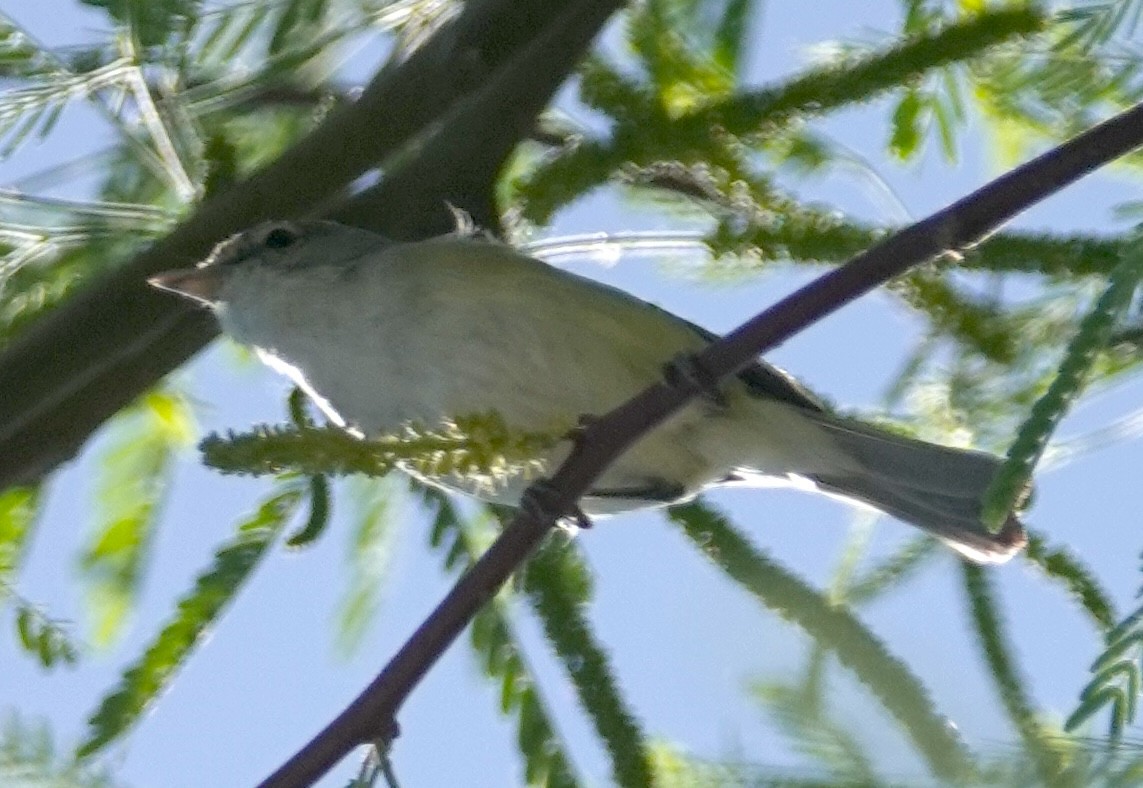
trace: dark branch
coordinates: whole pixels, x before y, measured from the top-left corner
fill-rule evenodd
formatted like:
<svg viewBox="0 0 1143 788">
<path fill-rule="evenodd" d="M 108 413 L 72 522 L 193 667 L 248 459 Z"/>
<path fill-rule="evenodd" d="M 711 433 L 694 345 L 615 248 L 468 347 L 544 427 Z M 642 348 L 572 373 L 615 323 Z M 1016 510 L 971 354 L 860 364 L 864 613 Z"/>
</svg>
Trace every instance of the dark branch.
<svg viewBox="0 0 1143 788">
<path fill-rule="evenodd" d="M 977 242 L 1026 209 L 1098 167 L 1143 144 L 1143 105 L 1139 105 L 994 181 L 964 199 L 898 233 L 784 299 L 696 355 L 696 364 L 718 379 L 725 378 L 812 323 L 903 272 L 942 253 L 961 250 Z M 394 729 L 397 711 L 423 676 L 472 619 L 474 614 L 541 543 L 554 523 L 534 516 L 535 507 L 524 507 L 485 554 L 461 579 L 370 685 L 341 714 L 262 785 L 278 788 L 311 784 L 356 746 L 383 736 Z M 546 484 L 553 515 L 570 512 L 603 471 L 637 439 L 703 391 L 698 381 L 691 385 L 658 383 L 585 426 L 576 450 Z"/>
<path fill-rule="evenodd" d="M 416 159 L 330 214 L 333 219 L 360 227 L 371 221 L 385 225 L 390 236 L 400 240 L 414 239 L 452 231 L 456 222 L 447 204 L 464 208 L 481 228 L 498 230 L 499 218 L 492 187 L 503 167 L 520 142 L 534 134 L 537 118 L 573 69 L 607 17 L 622 3 L 598 1 L 573 5 L 552 21 L 548 28 L 493 74 L 482 90 L 456 106 L 445 119 L 440 131 L 425 143 Z M 424 189 L 426 182 L 435 188 Z"/>
</svg>

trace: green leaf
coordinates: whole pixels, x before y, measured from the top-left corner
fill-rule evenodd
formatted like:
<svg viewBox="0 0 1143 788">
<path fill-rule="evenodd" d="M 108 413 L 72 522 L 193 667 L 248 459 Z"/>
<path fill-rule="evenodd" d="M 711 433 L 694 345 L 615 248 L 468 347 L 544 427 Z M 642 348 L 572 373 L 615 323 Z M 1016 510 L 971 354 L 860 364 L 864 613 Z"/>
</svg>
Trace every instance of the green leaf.
<svg viewBox="0 0 1143 788">
<path fill-rule="evenodd" d="M 385 475 L 399 462 L 404 462 L 423 475 L 432 477 L 456 474 L 493 483 L 506 477 L 539 469 L 538 456 L 554 445 L 566 427 L 548 432 L 521 432 L 510 429 L 496 413 L 461 416 L 433 428 L 412 424 L 406 425 L 397 433 L 361 439 L 337 427 L 259 427 L 245 434 L 210 435 L 200 443 L 205 463 L 226 473 L 275 474 L 290 470 L 309 475 L 362 473 L 372 476 Z"/>
<path fill-rule="evenodd" d="M 78 650 L 72 642 L 63 622 L 51 618 L 36 605 L 22 596 L 14 587 L 14 579 L 31 538 L 39 510 L 40 492 L 38 488 L 12 488 L 0 495 L 0 602 L 13 602 L 15 609 L 15 625 L 18 642 L 25 652 L 35 657 L 44 668 L 51 668 L 60 663 L 72 664 L 78 659 Z"/>
<path fill-rule="evenodd" d="M 72 642 L 63 622 L 50 618 L 32 603 L 22 597 L 16 596 L 16 626 L 19 642 L 25 652 L 35 657 L 44 669 L 51 669 L 60 664 L 72 665 L 78 660 L 79 650 Z"/>
<path fill-rule="evenodd" d="M 204 29 L 211 25 L 202 40 L 199 54 L 203 61 L 222 63 L 232 62 L 240 56 L 243 50 L 270 15 L 271 7 L 267 4 L 238 4 L 221 10 L 200 21 L 199 30 Z"/>
<path fill-rule="evenodd" d="M 118 634 L 135 603 L 172 468 L 171 462 L 175 451 L 188 443 L 191 429 L 187 404 L 177 394 L 155 391 L 146 395 L 133 407 L 121 413 L 113 423 L 111 442 L 100 455 L 96 486 L 96 526 L 81 555 L 81 578 L 86 586 L 84 598 L 93 621 L 94 640 L 97 645 L 106 645 Z"/>
<path fill-rule="evenodd" d="M 726 0 L 724 9 L 714 34 L 713 61 L 731 74 L 738 75 L 743 67 L 742 54 L 748 47 L 752 18 L 760 4 L 754 0 Z"/>
<path fill-rule="evenodd" d="M 926 105 L 916 88 L 908 91 L 898 104 L 892 116 L 891 125 L 892 132 L 889 144 L 890 151 L 900 159 L 907 160 L 918 152 L 922 136 L 921 115 Z"/>
<path fill-rule="evenodd" d="M 47 721 L 31 724 L 23 720 L 16 711 L 7 713 L 0 729 L 0 784 L 14 788 L 112 788 L 123 783 L 113 780 L 110 769 L 104 765 L 89 767 L 78 764 L 71 757 L 57 754 L 54 737 Z"/>
<path fill-rule="evenodd" d="M 1097 575 L 1068 550 L 1061 547 L 1049 547 L 1043 536 L 1032 534 L 1029 539 L 1025 554 L 1026 558 L 1037 565 L 1048 577 L 1062 584 L 1069 593 L 1100 629 L 1107 630 L 1114 625 L 1116 615 L 1114 606 L 1109 595 L 1099 582 Z"/>
<path fill-rule="evenodd" d="M 955 131 L 957 127 L 963 119 L 964 115 L 959 103 L 959 88 L 954 78 L 946 77 L 945 82 L 950 92 L 947 96 L 933 95 L 931 102 L 931 111 L 940 140 L 942 153 L 947 161 L 955 162 L 957 158 L 956 138 Z"/>
<path fill-rule="evenodd" d="M 286 539 L 286 545 L 291 548 L 301 548 L 311 546 L 325 531 L 330 521 L 330 499 L 329 482 L 326 476 L 317 475 L 309 477 L 310 493 L 310 511 L 305 524 Z"/>
<path fill-rule="evenodd" d="M 1105 648 L 1092 666 L 1093 677 L 1081 692 L 1081 701 L 1065 723 L 1065 731 L 1073 731 L 1107 705 L 1112 707 L 1109 719 L 1109 737 L 1113 745 L 1119 745 L 1125 726 L 1135 721 L 1138 700 L 1143 684 L 1143 607 L 1138 607 L 1105 634 Z"/>
<path fill-rule="evenodd" d="M 1106 289 L 1084 318 L 1069 345 L 1055 377 L 1045 393 L 1036 402 L 1008 452 L 1007 459 L 985 495 L 983 519 L 997 530 L 1026 497 L 1034 467 L 1039 460 L 1050 438 L 1082 390 L 1101 352 L 1108 346 L 1113 330 L 1130 305 L 1143 274 L 1143 234 L 1140 234 L 1111 275 Z"/>
<path fill-rule="evenodd" d="M 330 484 L 327 475 L 310 475 L 310 513 L 303 527 L 288 537 L 286 543 L 288 547 L 297 548 L 308 546 L 317 540 L 327 528 L 330 517 Z M 300 388 L 294 386 L 288 398 L 287 407 L 292 423 L 299 429 L 311 428 L 314 424 L 306 412 L 307 397 Z"/>
<path fill-rule="evenodd" d="M 1109 720 L 1109 736 L 1114 739 L 1119 737 L 1122 732 L 1119 710 L 1122 704 L 1123 695 L 1121 688 L 1110 686 L 1101 686 L 1098 690 L 1090 693 L 1085 693 L 1081 702 L 1064 723 L 1065 730 L 1071 732 L 1076 730 L 1085 722 L 1105 707 L 1111 705 L 1113 710 Z"/>
<path fill-rule="evenodd" d="M 758 598 L 767 609 L 802 628 L 820 646 L 834 653 L 840 662 L 856 675 L 899 722 L 902 729 L 913 741 L 934 775 L 949 781 L 962 781 L 975 772 L 975 764 L 960 738 L 947 726 L 947 719 L 936 711 L 925 687 L 906 665 L 890 654 L 884 645 L 846 609 L 834 604 L 824 595 L 758 551 L 718 512 L 700 501 L 669 507 L 667 514 L 670 520 L 681 527 L 702 553 L 732 579 Z"/>
<path fill-rule="evenodd" d="M 34 651 L 36 647 L 32 621 L 33 614 L 31 609 L 27 607 L 21 606 L 17 613 L 17 630 L 20 642 L 25 649 L 30 652 Z"/>
<path fill-rule="evenodd" d="M 124 672 L 119 686 L 104 698 L 89 720 L 87 735 L 76 752 L 79 757 L 91 755 L 122 735 L 133 725 L 173 678 L 210 627 L 216 623 L 224 610 L 257 567 L 299 506 L 305 495 L 305 486 L 293 479 L 263 502 L 257 512 L 241 523 L 234 538 L 217 551 L 213 565 L 198 577 L 192 590 L 178 602 L 176 613 L 137 661 Z"/>
<path fill-rule="evenodd" d="M 486 675 L 500 685 L 499 705 L 503 714 L 515 713 L 517 722 L 517 744 L 524 759 L 525 773 L 529 785 L 540 785 L 552 788 L 570 788 L 577 783 L 566 753 L 566 744 L 561 740 L 538 688 L 513 625 L 506 600 L 508 592 L 504 590 L 477 613 L 470 628 L 470 642 Z M 460 517 L 448 496 L 437 489 L 416 482 L 412 485 L 435 514 L 430 540 L 434 548 L 445 548 L 447 568 L 454 571 L 464 571 L 474 563 L 490 542 L 495 521 L 492 517 L 468 519 Z"/>
<path fill-rule="evenodd" d="M 585 614 L 590 594 L 590 573 L 572 542 L 553 537 L 542 547 L 527 565 L 524 576 L 524 589 L 544 628 L 545 635 L 563 664 L 580 700 L 611 758 L 612 776 L 616 784 L 622 786 L 653 786 L 655 777 L 649 748 L 639 721 L 621 692 L 605 649 L 594 634 Z"/>
<path fill-rule="evenodd" d="M 165 43 L 172 32 L 197 17 L 201 0 L 80 0 L 83 4 L 104 9 L 113 20 L 129 28 L 135 38 L 145 47 L 157 46 Z"/>
<path fill-rule="evenodd" d="M 0 494 L 0 598 L 2 598 L 4 587 L 11 582 L 19 566 L 34 529 L 37 514 L 39 510 L 39 497 L 38 490 L 34 488 L 13 488 Z"/>
<path fill-rule="evenodd" d="M 347 586 L 340 601 L 336 619 L 338 647 L 343 653 L 348 654 L 356 650 L 376 616 L 384 583 L 388 575 L 394 539 L 398 531 L 394 526 L 403 520 L 400 494 L 405 485 L 392 478 L 382 480 L 366 479 L 356 481 L 347 492 L 353 503 L 352 518 L 354 522 L 347 560 L 348 566 Z"/>
<path fill-rule="evenodd" d="M 1009 718 L 1020 734 L 1025 746 L 1025 751 L 1033 761 L 1040 783 L 1047 785 L 1056 785 L 1066 765 L 1060 752 L 1061 746 L 1039 720 L 1039 715 L 1025 687 L 1024 680 L 1011 656 L 1013 650 L 1004 627 L 1004 623 L 997 610 L 996 595 L 989 575 L 978 565 L 962 562 L 964 581 L 978 638 L 988 666 Z"/>
<path fill-rule="evenodd" d="M 36 639 L 36 652 L 43 667 L 50 668 L 53 664 L 55 660 L 56 654 L 55 642 L 50 629 L 44 629 L 39 632 Z"/>
<path fill-rule="evenodd" d="M 299 45 L 309 44 L 322 30 L 324 17 L 327 11 L 328 0 L 287 0 L 282 4 L 281 12 L 269 43 L 269 54 L 273 56 L 293 49 Z"/>
</svg>

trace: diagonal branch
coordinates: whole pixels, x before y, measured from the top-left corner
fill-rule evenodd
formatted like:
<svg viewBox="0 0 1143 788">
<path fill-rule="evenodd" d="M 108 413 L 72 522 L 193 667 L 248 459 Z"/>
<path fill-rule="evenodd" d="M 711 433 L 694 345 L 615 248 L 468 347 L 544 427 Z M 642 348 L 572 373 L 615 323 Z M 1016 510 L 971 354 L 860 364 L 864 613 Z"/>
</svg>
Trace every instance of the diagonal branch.
<svg viewBox="0 0 1143 788">
<path fill-rule="evenodd" d="M 570 9 L 583 12 L 577 18 L 590 39 L 620 2 L 613 0 L 473 0 L 460 15 L 399 66 L 383 68 L 356 102 L 335 109 L 326 121 L 270 165 L 206 203 L 176 229 L 115 272 L 100 279 L 33 326 L 0 354 L 0 488 L 35 481 L 74 455 L 99 425 L 206 344 L 218 331 L 208 316 L 157 294 L 144 284 L 148 274 L 200 260 L 217 241 L 262 219 L 310 214 L 488 80 Z M 418 206 L 446 199 L 447 186 L 439 182 L 420 180 L 395 199 L 394 210 L 407 200 Z M 522 106 L 531 107 L 539 95 L 546 102 L 553 90 L 542 75 L 537 81 L 520 83 Z M 380 231 L 390 230 L 375 216 L 359 214 L 360 225 Z M 463 142 L 471 156 L 489 141 L 470 134 Z M 574 64 L 579 49 L 561 46 L 562 62 Z M 494 174 L 489 174 L 485 191 L 491 195 Z M 565 31 L 575 40 L 582 30 Z M 514 120 L 504 127 L 517 134 Z M 493 109 L 504 120 L 503 106 Z M 502 146 L 504 134 L 493 137 Z"/>
<path fill-rule="evenodd" d="M 523 507 L 494 544 L 458 582 L 367 688 L 343 712 L 263 783 L 263 788 L 282 788 L 311 784 L 358 745 L 394 735 L 397 712 L 418 683 L 479 610 L 539 546 L 559 515 L 575 511 L 575 504 L 607 466 L 648 431 L 702 392 L 700 381 L 658 382 L 607 414 L 588 423 L 575 450 L 547 483 L 544 498 L 549 515 L 541 516 L 535 506 Z M 1143 103 L 1127 111 L 997 179 L 967 197 L 896 234 L 787 297 L 697 354 L 693 362 L 713 380 L 723 379 L 809 325 L 906 270 L 943 253 L 959 251 L 979 241 L 1018 214 L 1100 166 L 1143 144 Z"/>
<path fill-rule="evenodd" d="M 492 188 L 504 166 L 521 141 L 532 137 L 538 116 L 573 69 L 605 20 L 620 3 L 613 0 L 595 0 L 570 6 L 497 72 L 480 91 L 459 102 L 443 120 L 441 130 L 425 143 L 415 159 L 332 212 L 329 217 L 346 224 L 368 227 L 370 222 L 385 226 L 388 235 L 399 240 L 415 239 L 454 231 L 456 222 L 448 204 L 464 208 L 481 228 L 498 229 L 500 220 Z M 424 189 L 426 182 L 436 188 Z"/>
</svg>

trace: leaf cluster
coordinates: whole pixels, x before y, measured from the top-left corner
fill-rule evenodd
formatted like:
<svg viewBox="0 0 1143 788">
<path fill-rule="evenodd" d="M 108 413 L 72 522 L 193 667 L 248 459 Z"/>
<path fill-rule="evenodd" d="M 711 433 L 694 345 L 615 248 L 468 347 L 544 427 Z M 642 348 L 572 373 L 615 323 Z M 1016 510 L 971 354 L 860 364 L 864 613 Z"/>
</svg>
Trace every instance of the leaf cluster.
<svg viewBox="0 0 1143 788">
<path fill-rule="evenodd" d="M 511 476 L 542 471 L 541 457 L 558 441 L 558 433 L 522 432 L 510 429 L 497 413 L 461 415 L 437 428 L 408 423 L 397 432 L 361 438 L 339 427 L 284 427 L 262 426 L 244 434 L 210 435 L 199 444 L 207 464 L 226 473 L 271 474 L 294 471 L 310 475 L 355 473 L 381 477 L 397 466 L 405 467 L 424 477 L 457 476 L 492 486 Z"/>
</svg>

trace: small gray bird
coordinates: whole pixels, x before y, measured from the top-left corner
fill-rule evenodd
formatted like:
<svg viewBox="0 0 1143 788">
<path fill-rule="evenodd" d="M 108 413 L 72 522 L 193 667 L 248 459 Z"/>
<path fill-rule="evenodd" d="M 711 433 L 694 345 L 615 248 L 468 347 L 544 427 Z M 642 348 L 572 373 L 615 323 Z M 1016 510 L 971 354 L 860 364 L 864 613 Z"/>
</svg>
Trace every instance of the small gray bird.
<svg viewBox="0 0 1143 788">
<path fill-rule="evenodd" d="M 266 222 L 221 243 L 198 268 L 162 273 L 149 282 L 212 307 L 224 331 L 302 388 L 334 423 L 372 434 L 391 432 L 410 422 L 434 425 L 453 417 L 497 412 L 511 429 L 562 434 L 585 415 L 604 413 L 661 378 L 665 362 L 705 347 L 715 336 L 678 317 L 617 290 L 555 268 L 494 241 L 461 233 L 413 243 L 395 243 L 373 232 L 325 221 Z M 709 487 L 763 476 L 810 481 L 821 491 L 863 502 L 931 533 L 975 561 L 1002 563 L 1024 546 L 1024 529 L 1014 515 L 999 534 L 991 534 L 981 522 L 982 497 L 1001 462 L 996 457 L 907 438 L 834 414 L 784 372 L 758 361 L 721 386 L 721 402 L 694 401 L 648 434 L 607 469 L 581 505 L 591 515 L 674 503 Z M 430 481 L 494 502 L 516 504 L 528 480 L 521 476 L 497 486 L 453 476 Z M 543 461 L 553 468 L 571 449 L 567 441 Z"/>
</svg>

